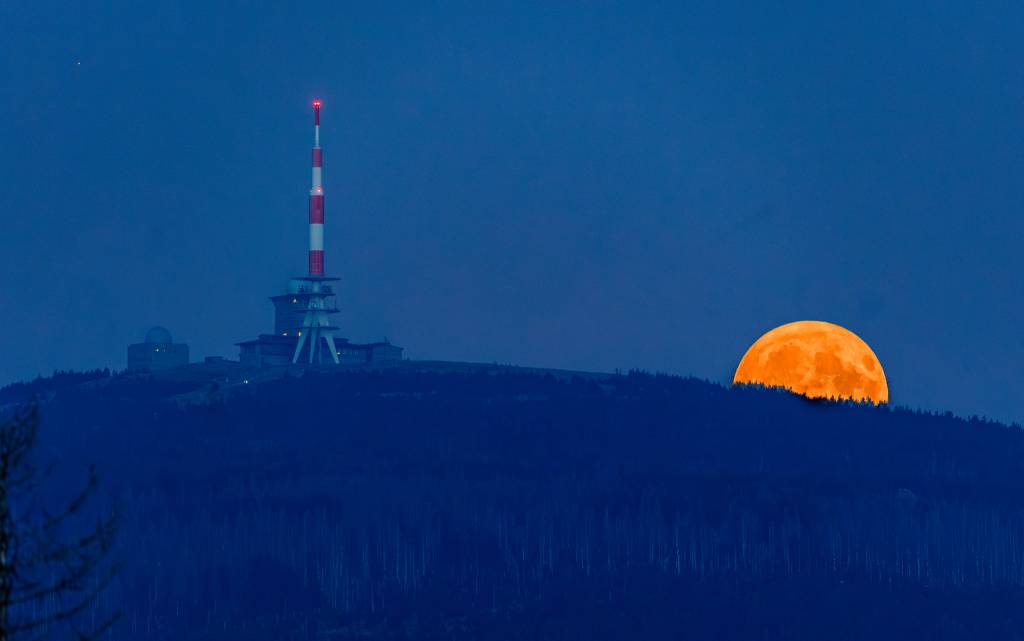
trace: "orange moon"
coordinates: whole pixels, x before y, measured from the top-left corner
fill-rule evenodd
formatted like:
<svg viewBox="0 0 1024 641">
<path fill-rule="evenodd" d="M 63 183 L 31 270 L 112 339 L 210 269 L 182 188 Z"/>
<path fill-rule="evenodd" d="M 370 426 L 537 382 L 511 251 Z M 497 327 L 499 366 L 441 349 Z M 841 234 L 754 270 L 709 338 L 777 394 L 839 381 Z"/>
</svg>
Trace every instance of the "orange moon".
<svg viewBox="0 0 1024 641">
<path fill-rule="evenodd" d="M 869 346 L 853 332 L 835 324 L 818 321 L 799 321 L 780 326 L 761 336 L 745 353 L 735 373 L 733 383 L 751 383 L 774 387 L 782 387 L 810 398 L 830 398 L 872 402 L 876 404 L 888 403 L 888 386 L 881 363 Z"/>
</svg>

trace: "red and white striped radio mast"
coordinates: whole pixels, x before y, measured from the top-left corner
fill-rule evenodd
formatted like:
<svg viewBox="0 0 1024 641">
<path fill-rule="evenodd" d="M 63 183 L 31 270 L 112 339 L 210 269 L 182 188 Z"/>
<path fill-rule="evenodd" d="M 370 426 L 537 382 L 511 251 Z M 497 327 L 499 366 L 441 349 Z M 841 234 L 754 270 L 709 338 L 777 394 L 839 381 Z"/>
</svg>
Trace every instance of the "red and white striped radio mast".
<svg viewBox="0 0 1024 641">
<path fill-rule="evenodd" d="M 323 237 L 324 211 L 324 199 L 322 183 L 322 151 L 319 144 L 320 100 L 315 100 L 313 104 L 314 110 L 314 143 L 312 151 L 312 183 L 309 200 L 309 276 L 322 276 L 324 272 Z"/>
<path fill-rule="evenodd" d="M 308 347 L 306 355 L 309 364 L 327 362 L 327 353 L 336 365 L 339 361 L 334 339 L 334 331 L 338 328 L 331 325 L 329 315 L 339 311 L 327 302 L 334 294 L 332 287 L 326 283 L 340 279 L 324 276 L 324 195 L 322 181 L 323 154 L 320 147 L 319 132 L 321 100 L 313 100 L 314 118 L 314 143 L 312 151 L 312 183 L 309 198 L 309 236 L 308 275 L 295 278 L 299 283 L 299 292 L 307 306 L 299 311 L 305 311 L 303 326 L 298 333 L 299 339 L 291 362 L 297 363 L 302 355 L 304 347 Z"/>
</svg>

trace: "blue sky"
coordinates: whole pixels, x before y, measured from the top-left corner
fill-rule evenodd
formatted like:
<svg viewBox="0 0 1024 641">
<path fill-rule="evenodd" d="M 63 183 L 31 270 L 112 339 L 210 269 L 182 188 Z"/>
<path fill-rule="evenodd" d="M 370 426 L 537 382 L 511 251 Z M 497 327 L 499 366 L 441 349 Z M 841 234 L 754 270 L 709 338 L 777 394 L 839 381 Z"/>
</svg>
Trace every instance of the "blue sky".
<svg viewBox="0 0 1024 641">
<path fill-rule="evenodd" d="M 412 356 L 598 370 L 641 368 L 727 381 L 748 345 L 774 325 L 803 318 L 833 321 L 861 335 L 883 360 L 894 403 L 1023 421 L 1024 299 L 1021 213 L 1024 202 L 1024 8 L 1014 3 L 785 3 L 757 9 L 738 3 L 243 3 L 13 2 L 0 5 L 0 293 L 0 382 L 65 368 L 124 367 L 125 348 L 154 324 L 164 324 L 198 356 L 236 354 L 233 343 L 272 328 L 269 297 L 305 266 L 311 98 L 323 98 L 328 271 L 340 276 L 342 324 L 353 341 L 390 337 Z"/>
</svg>

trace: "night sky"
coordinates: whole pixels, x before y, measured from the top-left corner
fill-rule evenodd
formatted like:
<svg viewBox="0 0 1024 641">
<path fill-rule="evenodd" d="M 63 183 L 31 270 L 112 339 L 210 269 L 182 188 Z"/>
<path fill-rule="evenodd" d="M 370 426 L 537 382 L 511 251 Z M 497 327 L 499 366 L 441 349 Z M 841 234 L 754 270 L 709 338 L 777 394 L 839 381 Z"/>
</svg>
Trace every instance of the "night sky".
<svg viewBox="0 0 1024 641">
<path fill-rule="evenodd" d="M 270 296 L 305 269 L 312 97 L 323 98 L 328 272 L 341 277 L 343 334 L 358 342 L 388 337 L 417 359 L 469 360 L 592 370 L 639 368 L 728 381 L 746 348 L 766 330 L 795 319 L 827 320 L 849 328 L 870 343 L 885 367 L 894 404 L 1024 421 L 1024 258 L 1024 7 L 1018 3 L 793 3 L 753 9 L 746 3 L 443 3 L 241 3 L 33 2 L 0 3 L 0 384 L 59 369 L 124 368 L 126 346 L 160 323 L 192 347 L 192 356 L 238 356 L 234 343 L 272 329 Z"/>
</svg>

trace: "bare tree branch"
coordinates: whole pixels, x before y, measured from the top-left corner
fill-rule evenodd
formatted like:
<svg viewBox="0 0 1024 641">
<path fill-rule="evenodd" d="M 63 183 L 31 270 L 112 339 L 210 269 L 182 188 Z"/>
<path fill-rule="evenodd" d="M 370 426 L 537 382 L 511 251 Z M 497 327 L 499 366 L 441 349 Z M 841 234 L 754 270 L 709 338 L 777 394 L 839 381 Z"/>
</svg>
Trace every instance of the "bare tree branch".
<svg viewBox="0 0 1024 641">
<path fill-rule="evenodd" d="M 38 495 L 42 480 L 50 476 L 53 467 L 37 468 L 33 456 L 38 434 L 39 412 L 37 404 L 31 403 L 24 411 L 0 425 L 0 641 L 29 641 L 38 631 L 40 638 L 51 638 L 53 626 L 79 640 L 96 638 L 111 627 L 121 613 L 113 612 L 88 632 L 78 629 L 75 622 L 84 612 L 96 610 L 98 600 L 117 576 L 117 567 L 107 561 L 117 531 L 117 512 L 113 510 L 89 526 L 81 521 L 99 490 L 95 469 L 89 467 L 86 485 L 59 509 L 52 512 L 44 506 Z"/>
</svg>

